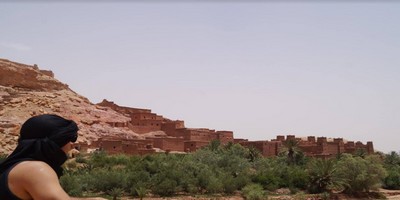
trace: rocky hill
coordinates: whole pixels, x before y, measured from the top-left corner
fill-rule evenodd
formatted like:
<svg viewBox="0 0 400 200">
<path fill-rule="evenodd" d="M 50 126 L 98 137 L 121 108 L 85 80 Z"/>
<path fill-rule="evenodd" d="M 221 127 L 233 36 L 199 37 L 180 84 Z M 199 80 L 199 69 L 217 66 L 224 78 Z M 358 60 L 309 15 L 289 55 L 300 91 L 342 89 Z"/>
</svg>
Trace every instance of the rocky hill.
<svg viewBox="0 0 400 200">
<path fill-rule="evenodd" d="M 54 78 L 53 72 L 46 70 L 41 70 L 35 65 L 28 65 L 10 61 L 4 59 L 0 59 L 0 154 L 9 154 L 16 146 L 20 127 L 25 120 L 34 115 L 49 113 L 59 115 L 77 122 L 80 129 L 78 142 L 90 142 L 100 137 L 107 136 L 126 138 L 139 138 L 140 136 L 129 129 L 125 127 L 113 127 L 109 124 L 116 123 L 126 123 L 131 119 L 109 108 L 93 104 L 86 98 L 78 94 L 72 90 L 65 84 Z"/>
</svg>

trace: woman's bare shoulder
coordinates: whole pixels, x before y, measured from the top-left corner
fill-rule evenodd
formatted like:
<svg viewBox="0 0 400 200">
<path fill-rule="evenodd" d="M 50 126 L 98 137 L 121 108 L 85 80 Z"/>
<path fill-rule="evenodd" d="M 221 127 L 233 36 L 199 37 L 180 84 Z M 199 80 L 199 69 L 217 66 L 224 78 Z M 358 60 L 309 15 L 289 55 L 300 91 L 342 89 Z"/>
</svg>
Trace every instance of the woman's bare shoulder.
<svg viewBox="0 0 400 200">
<path fill-rule="evenodd" d="M 11 176 L 11 174 L 17 177 L 24 178 L 33 178 L 37 176 L 42 177 L 57 177 L 56 173 L 54 171 L 47 163 L 40 161 L 23 161 L 15 166 L 10 173 Z"/>
<path fill-rule="evenodd" d="M 47 164 L 43 162 L 39 161 L 24 161 L 15 166 L 10 172 L 9 179 L 9 185 L 12 186 L 11 191 L 18 196 L 23 197 L 30 197 L 26 199 L 70 199 L 63 189 L 61 187 L 57 176 L 54 170 Z"/>
</svg>

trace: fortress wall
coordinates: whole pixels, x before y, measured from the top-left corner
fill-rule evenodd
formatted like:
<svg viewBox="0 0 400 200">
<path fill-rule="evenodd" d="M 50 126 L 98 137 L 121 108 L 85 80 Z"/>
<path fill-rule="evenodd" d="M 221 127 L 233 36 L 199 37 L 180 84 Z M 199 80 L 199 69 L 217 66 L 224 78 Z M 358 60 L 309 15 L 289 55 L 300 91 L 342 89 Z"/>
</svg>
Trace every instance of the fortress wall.
<svg viewBox="0 0 400 200">
<path fill-rule="evenodd" d="M 328 142 L 324 152 L 322 153 L 324 154 L 335 155 L 339 154 L 339 145 L 336 143 L 329 142 L 329 144 Z"/>
<path fill-rule="evenodd" d="M 121 153 L 123 152 L 122 145 L 122 141 L 118 141 L 104 140 L 102 141 L 101 142 L 101 149 L 105 151 L 110 154 L 114 154 Z"/>
<path fill-rule="evenodd" d="M 168 136 L 171 136 L 176 137 L 176 125 L 174 123 L 166 122 L 168 123 L 163 123 L 161 126 L 161 130 L 165 132 Z"/>
<path fill-rule="evenodd" d="M 161 130 L 160 126 L 130 126 L 129 128 L 134 132 L 140 134 L 148 133 L 150 132 L 157 131 Z"/>
<path fill-rule="evenodd" d="M 186 141 L 185 140 L 184 145 L 185 152 L 194 152 L 199 149 L 209 144 L 209 142 L 207 141 Z"/>
<path fill-rule="evenodd" d="M 134 126 L 142 126 L 155 127 L 159 127 L 159 131 L 160 129 L 161 131 L 162 121 L 153 119 L 148 119 L 144 120 L 132 120 L 131 124 Z"/>
<path fill-rule="evenodd" d="M 280 149 L 282 144 L 281 141 L 245 141 L 238 143 L 245 147 L 249 148 L 251 147 L 255 148 L 260 151 L 261 154 L 265 157 L 269 157 L 278 155 Z"/>
<path fill-rule="evenodd" d="M 127 154 L 131 154 L 134 155 L 139 154 L 138 148 L 139 150 L 139 148 L 137 144 L 124 144 L 123 143 L 122 148 L 123 153 Z"/>
<path fill-rule="evenodd" d="M 271 157 L 276 156 L 278 155 L 280 150 L 282 147 L 282 142 L 278 141 L 274 142 L 270 141 L 272 142 L 269 142 L 264 146 L 263 151 L 263 156 L 267 157 Z"/>
<path fill-rule="evenodd" d="M 135 120 L 144 120 L 148 119 L 157 120 L 162 120 L 162 118 L 160 119 L 156 114 L 152 113 L 132 113 L 131 115 L 132 121 Z M 158 117 L 159 119 L 156 118 Z"/>
<path fill-rule="evenodd" d="M 161 124 L 161 130 L 165 132 L 168 136 L 178 137 L 177 130 L 178 129 L 184 129 L 184 121 L 180 121 L 176 120 L 178 121 L 171 121 L 165 122 Z M 178 135 L 181 136 L 183 136 L 183 133 L 182 133 Z"/>
<path fill-rule="evenodd" d="M 276 138 L 277 141 L 285 141 L 286 140 L 284 135 L 278 135 Z"/>
<path fill-rule="evenodd" d="M 177 151 L 184 152 L 184 139 L 182 138 L 152 138 L 153 142 L 155 148 L 159 148 L 166 151 Z"/>
<path fill-rule="evenodd" d="M 214 130 L 204 129 L 186 129 L 186 130 L 183 136 L 184 136 L 185 139 L 191 141 L 205 141 L 209 142 L 212 140 L 216 140 L 217 138 L 218 140 L 217 135 Z"/>
<path fill-rule="evenodd" d="M 216 132 L 217 136 L 217 139 L 223 144 L 225 144 L 229 142 L 233 142 L 233 132 L 231 131 L 218 131 Z"/>
</svg>

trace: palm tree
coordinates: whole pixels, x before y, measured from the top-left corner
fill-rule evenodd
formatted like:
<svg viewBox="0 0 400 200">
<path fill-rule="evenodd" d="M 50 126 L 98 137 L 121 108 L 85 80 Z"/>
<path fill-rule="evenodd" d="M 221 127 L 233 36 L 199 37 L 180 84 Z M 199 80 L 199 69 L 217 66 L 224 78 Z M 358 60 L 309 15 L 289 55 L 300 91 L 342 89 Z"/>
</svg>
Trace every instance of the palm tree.
<svg viewBox="0 0 400 200">
<path fill-rule="evenodd" d="M 208 148 L 212 151 L 216 151 L 220 149 L 221 144 L 220 140 L 213 140 L 209 143 Z"/>
<path fill-rule="evenodd" d="M 113 200 L 117 200 L 118 197 L 121 196 L 122 192 L 123 194 L 123 189 L 121 188 L 115 188 L 111 189 L 108 193 L 113 197 Z"/>
<path fill-rule="evenodd" d="M 140 188 L 136 188 L 135 190 L 137 194 L 140 199 L 141 200 L 146 196 L 147 192 L 146 188 L 142 187 L 138 187 Z"/>
<path fill-rule="evenodd" d="M 284 147 L 281 151 L 280 153 L 281 157 L 283 155 L 287 156 L 287 160 L 288 164 L 298 164 L 300 161 L 304 156 L 302 152 L 299 148 L 299 141 L 293 138 L 294 139 L 290 138 L 292 139 L 287 139 L 287 140 L 283 142 Z"/>
<path fill-rule="evenodd" d="M 343 180 L 337 176 L 336 175 L 336 161 L 333 159 L 326 160 L 324 159 L 314 159 L 309 162 L 309 163 L 307 167 L 307 171 L 309 175 L 310 180 L 309 191 L 312 193 L 316 193 L 329 192 L 333 189 L 341 189 L 343 184 L 344 184 L 344 180 Z"/>
<path fill-rule="evenodd" d="M 254 146 L 250 146 L 249 148 L 248 146 L 248 154 L 247 159 L 251 162 L 253 162 L 262 157 L 262 155 L 260 151 L 256 148 Z"/>
</svg>

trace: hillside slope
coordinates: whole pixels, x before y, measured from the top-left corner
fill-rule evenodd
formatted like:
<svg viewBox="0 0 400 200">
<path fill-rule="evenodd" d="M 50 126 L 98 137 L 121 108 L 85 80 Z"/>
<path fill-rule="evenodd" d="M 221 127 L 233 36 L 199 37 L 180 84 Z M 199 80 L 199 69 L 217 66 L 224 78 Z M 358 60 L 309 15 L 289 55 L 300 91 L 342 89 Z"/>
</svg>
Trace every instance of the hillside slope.
<svg viewBox="0 0 400 200">
<path fill-rule="evenodd" d="M 93 104 L 86 98 L 74 92 L 65 84 L 55 79 L 52 71 L 40 70 L 35 64 L 34 66 L 18 63 L 3 59 L 0 59 L 0 154 L 8 154 L 15 148 L 19 133 L 20 127 L 25 120 L 34 115 L 49 113 L 59 115 L 77 122 L 80 129 L 78 141 L 91 143 L 90 142 L 104 136 L 110 136 L 126 138 L 137 138 L 140 136 L 127 128 L 113 127 L 109 124 L 116 123 L 126 123 L 131 119 L 109 108 Z"/>
</svg>

